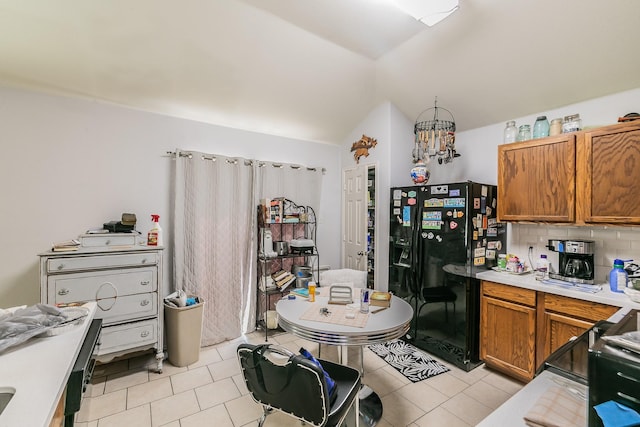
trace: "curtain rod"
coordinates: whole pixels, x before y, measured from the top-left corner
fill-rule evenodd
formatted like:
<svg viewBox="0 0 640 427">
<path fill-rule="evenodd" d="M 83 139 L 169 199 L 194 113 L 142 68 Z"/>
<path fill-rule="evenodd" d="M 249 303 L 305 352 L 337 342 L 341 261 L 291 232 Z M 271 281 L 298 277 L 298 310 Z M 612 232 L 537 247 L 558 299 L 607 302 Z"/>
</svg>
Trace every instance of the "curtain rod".
<svg viewBox="0 0 640 427">
<path fill-rule="evenodd" d="M 167 155 L 174 158 L 178 155 L 181 157 L 189 158 L 189 159 L 193 158 L 193 153 L 189 152 L 183 152 L 167 151 L 166 154 Z M 300 169 L 304 167 L 309 171 L 315 171 L 318 169 L 314 167 L 305 167 L 300 165 L 290 164 L 289 167 L 293 169 Z M 206 160 L 217 161 L 217 157 L 214 155 L 207 155 L 203 154 L 200 156 L 202 160 Z M 272 167 L 277 168 L 281 168 L 285 167 L 285 164 L 279 163 L 271 163 Z M 261 161 L 256 161 L 259 168 L 267 165 L 267 162 Z M 229 163 L 233 163 L 237 165 L 238 159 L 232 159 L 228 158 L 225 160 Z M 245 165 L 253 165 L 254 160 L 249 160 L 245 159 Z M 326 168 L 321 168 L 322 173 L 326 172 Z"/>
</svg>

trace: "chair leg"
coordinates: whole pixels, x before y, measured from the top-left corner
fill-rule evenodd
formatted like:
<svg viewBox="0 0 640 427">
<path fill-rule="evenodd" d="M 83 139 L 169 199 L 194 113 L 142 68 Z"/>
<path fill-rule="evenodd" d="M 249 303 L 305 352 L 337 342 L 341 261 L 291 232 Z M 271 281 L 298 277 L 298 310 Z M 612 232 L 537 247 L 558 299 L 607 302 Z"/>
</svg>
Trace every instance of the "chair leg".
<svg viewBox="0 0 640 427">
<path fill-rule="evenodd" d="M 267 416 L 272 412 L 272 408 L 269 407 L 265 405 L 263 405 L 263 413 L 261 417 L 258 421 L 258 427 L 262 427 L 263 426 Z"/>
</svg>

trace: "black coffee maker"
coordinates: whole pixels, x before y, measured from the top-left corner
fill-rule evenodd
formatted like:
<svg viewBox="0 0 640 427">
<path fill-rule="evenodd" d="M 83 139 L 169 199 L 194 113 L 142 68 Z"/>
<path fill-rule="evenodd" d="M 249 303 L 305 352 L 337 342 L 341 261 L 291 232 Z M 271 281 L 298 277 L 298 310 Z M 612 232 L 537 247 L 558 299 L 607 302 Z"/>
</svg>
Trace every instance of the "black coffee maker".
<svg viewBox="0 0 640 427">
<path fill-rule="evenodd" d="M 584 284 L 594 284 L 594 256 L 595 242 L 590 240 L 548 240 L 548 248 L 553 251 L 559 253 L 559 268 L 557 272 L 549 273 L 549 277 L 570 282 Z"/>
</svg>

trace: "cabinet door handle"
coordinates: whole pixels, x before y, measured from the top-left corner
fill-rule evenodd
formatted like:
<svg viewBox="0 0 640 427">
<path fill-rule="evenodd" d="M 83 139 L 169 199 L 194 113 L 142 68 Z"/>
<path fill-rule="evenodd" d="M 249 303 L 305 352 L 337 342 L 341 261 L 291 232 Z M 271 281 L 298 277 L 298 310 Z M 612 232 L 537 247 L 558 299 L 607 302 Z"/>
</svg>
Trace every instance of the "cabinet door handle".
<svg viewBox="0 0 640 427">
<path fill-rule="evenodd" d="M 146 306 L 150 303 L 149 300 L 145 300 L 147 299 L 143 300 L 140 303 L 141 306 Z"/>
<path fill-rule="evenodd" d="M 149 285 L 150 283 L 150 281 L 142 281 L 139 283 L 143 286 Z"/>
<path fill-rule="evenodd" d="M 65 288 L 63 288 L 58 291 L 58 295 L 59 295 L 63 296 L 69 294 L 69 289 Z"/>
<path fill-rule="evenodd" d="M 146 331 L 142 331 L 140 335 L 143 338 L 147 337 L 148 335 L 149 337 L 149 331 L 145 330 Z"/>
</svg>

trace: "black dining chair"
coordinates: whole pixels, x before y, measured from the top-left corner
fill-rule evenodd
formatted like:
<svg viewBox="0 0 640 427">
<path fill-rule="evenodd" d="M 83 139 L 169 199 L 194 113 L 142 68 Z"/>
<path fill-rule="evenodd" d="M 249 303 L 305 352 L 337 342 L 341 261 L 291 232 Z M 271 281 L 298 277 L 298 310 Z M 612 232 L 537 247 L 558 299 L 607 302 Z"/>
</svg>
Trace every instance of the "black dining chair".
<svg viewBox="0 0 640 427">
<path fill-rule="evenodd" d="M 274 409 L 290 415 L 305 423 L 315 426 L 335 426 L 346 425 L 347 414 L 352 414 L 353 420 L 349 425 L 359 426 L 359 401 L 358 396 L 361 385 L 361 375 L 357 369 L 323 360 L 319 360 L 322 367 L 301 355 L 293 353 L 282 347 L 269 344 L 256 345 L 245 343 L 238 345 L 237 354 L 245 383 L 254 401 L 262 405 L 264 412 L 257 425 L 262 426 L 266 418 Z M 332 399 L 329 393 L 325 372 L 335 381 L 336 389 Z"/>
</svg>

